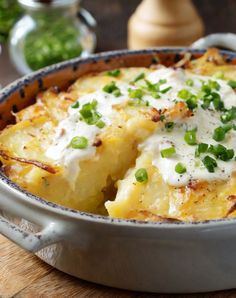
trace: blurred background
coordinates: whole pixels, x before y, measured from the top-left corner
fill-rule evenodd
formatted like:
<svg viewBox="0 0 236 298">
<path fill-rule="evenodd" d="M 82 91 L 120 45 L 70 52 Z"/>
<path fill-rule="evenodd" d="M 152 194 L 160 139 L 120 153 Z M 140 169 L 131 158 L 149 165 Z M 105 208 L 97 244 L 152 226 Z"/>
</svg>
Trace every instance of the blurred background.
<svg viewBox="0 0 236 298">
<path fill-rule="evenodd" d="M 49 64 L 79 56 L 85 56 L 93 52 L 107 51 L 126 48 L 128 47 L 127 25 L 130 18 L 134 13 L 141 0 L 83 0 L 80 5 L 86 10 L 82 10 L 80 15 L 69 15 L 69 7 L 68 10 L 68 15 L 64 15 L 67 8 L 61 12 L 54 9 L 38 10 L 32 9 L 32 3 L 36 3 L 40 2 L 44 5 L 53 2 L 53 0 L 19 0 L 23 6 L 19 7 L 16 0 L 0 0 L 0 43 L 1 47 L 0 62 L 0 85 L 4 86 L 23 74 L 39 68 Z M 181 18 L 188 16 L 187 8 L 182 15 L 177 13 L 178 21 L 175 14 L 172 16 L 161 11 L 165 5 L 172 3 L 179 6 L 180 12 L 183 6 L 184 1 L 193 3 L 196 9 L 196 20 L 194 19 L 196 26 L 189 30 L 196 31 L 196 36 L 199 37 L 216 32 L 231 32 L 236 33 L 236 0 L 192 0 L 149 0 L 145 0 L 147 8 L 143 7 L 139 16 L 143 14 L 143 23 L 148 22 L 149 17 L 152 24 L 155 19 L 160 18 L 161 25 L 164 23 L 163 18 L 167 18 L 174 29 L 181 25 Z M 134 22 L 132 26 L 130 34 L 134 34 L 136 44 L 132 47 L 136 49 L 137 34 L 133 30 L 141 30 L 144 27 L 136 28 L 139 18 Z M 151 10 L 155 5 L 155 1 L 159 1 L 162 5 L 159 11 Z M 172 45 L 171 41 L 168 41 L 168 36 L 158 44 L 163 46 L 167 44 Z M 173 45 L 188 45 L 188 43 L 174 41 Z M 80 18 L 80 23 L 76 22 L 76 17 Z M 11 28 L 11 37 L 7 36 Z M 74 1 L 67 0 L 68 5 Z M 158 26 L 158 30 L 160 31 L 162 27 Z M 176 13 L 176 6 L 173 11 Z M 149 30 L 146 26 L 144 30 Z"/>
<path fill-rule="evenodd" d="M 96 0 L 98 1 L 90 0 L 83 0 L 83 6 L 91 12 L 95 17 L 98 23 L 97 34 L 98 40 L 97 51 L 109 50 L 127 48 L 127 21 L 137 6 L 142 1 L 138 0 Z M 231 32 L 236 33 L 236 0 L 194 0 L 193 2 L 195 5 L 205 24 L 205 35 L 216 32 Z M 180 2 L 183 0 L 175 0 Z"/>
</svg>

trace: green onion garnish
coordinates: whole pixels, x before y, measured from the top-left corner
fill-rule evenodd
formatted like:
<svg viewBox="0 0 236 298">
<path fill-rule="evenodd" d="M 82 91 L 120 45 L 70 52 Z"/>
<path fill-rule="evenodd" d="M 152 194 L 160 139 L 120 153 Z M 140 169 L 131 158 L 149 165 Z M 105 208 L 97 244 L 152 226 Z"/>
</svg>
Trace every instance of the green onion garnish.
<svg viewBox="0 0 236 298">
<path fill-rule="evenodd" d="M 100 119 L 100 120 L 97 121 L 96 126 L 101 129 L 105 127 L 105 122 Z"/>
<path fill-rule="evenodd" d="M 209 80 L 208 82 L 208 86 L 209 85 L 211 89 L 220 90 L 221 87 L 220 86 L 218 82 L 213 80 Z"/>
<path fill-rule="evenodd" d="M 168 158 L 172 156 L 172 155 L 176 153 L 175 147 L 172 146 L 172 147 L 167 148 L 160 151 L 162 159 L 163 158 Z"/>
<path fill-rule="evenodd" d="M 191 110 L 195 109 L 197 106 L 197 97 L 188 90 L 187 89 L 183 89 L 178 92 L 178 97 L 185 100 L 188 108 Z"/>
<path fill-rule="evenodd" d="M 215 92 L 211 93 L 211 95 L 213 100 L 213 104 L 216 111 L 219 111 L 224 109 L 224 104 L 219 94 Z"/>
<path fill-rule="evenodd" d="M 202 161 L 205 167 L 207 168 L 208 172 L 213 173 L 215 171 L 215 167 L 217 167 L 217 163 L 216 160 L 207 155 L 207 156 L 204 157 Z"/>
<path fill-rule="evenodd" d="M 224 112 L 221 116 L 221 121 L 224 123 L 226 123 L 230 121 L 235 119 L 236 117 L 236 108 L 234 107 L 231 108 L 231 109 Z"/>
<path fill-rule="evenodd" d="M 140 89 L 128 89 L 128 93 L 130 98 L 134 98 L 134 99 L 136 98 L 141 100 L 144 94 L 144 92 Z"/>
<path fill-rule="evenodd" d="M 122 95 L 119 88 L 117 87 L 115 82 L 113 80 L 111 83 L 106 85 L 103 87 L 103 91 L 107 93 L 112 94 L 116 97 L 118 97 Z"/>
<path fill-rule="evenodd" d="M 138 169 L 135 173 L 135 177 L 137 181 L 142 183 L 143 182 L 147 182 L 148 178 L 148 174 L 145 168 L 142 168 Z"/>
<path fill-rule="evenodd" d="M 199 157 L 201 153 L 203 153 L 207 152 L 208 148 L 208 144 L 204 143 L 199 143 L 195 152 L 195 156 L 198 157 Z"/>
<path fill-rule="evenodd" d="M 187 83 L 185 84 L 191 87 L 194 85 L 194 81 L 191 79 L 188 79 L 188 81 L 187 79 L 185 83 Z"/>
<path fill-rule="evenodd" d="M 92 102 L 85 104 L 84 104 L 79 112 L 81 116 L 81 120 L 82 120 L 89 125 L 95 125 L 100 128 L 102 128 L 106 125 L 105 124 L 101 119 L 102 116 L 98 113 L 96 109 L 97 105 L 97 101 L 95 100 L 92 101 Z"/>
<path fill-rule="evenodd" d="M 83 149 L 87 148 L 88 144 L 88 139 L 82 136 L 75 136 L 77 137 L 73 137 L 70 143 L 70 146 L 74 149 Z"/>
<path fill-rule="evenodd" d="M 160 90 L 161 93 L 164 94 L 168 92 L 168 91 L 172 89 L 172 87 L 170 86 L 168 87 L 167 87 L 164 89 Z"/>
<path fill-rule="evenodd" d="M 192 95 L 192 97 L 186 100 L 186 103 L 189 110 L 195 110 L 193 109 L 197 108 L 197 102 L 196 97 L 193 97 Z"/>
<path fill-rule="evenodd" d="M 235 87 L 236 89 L 236 81 L 234 80 L 229 80 L 228 83 L 229 86 L 234 89 Z"/>
<path fill-rule="evenodd" d="M 192 94 L 189 90 L 185 89 L 183 89 L 179 91 L 177 96 L 182 99 L 186 100 L 190 98 L 191 98 Z"/>
<path fill-rule="evenodd" d="M 140 80 L 144 79 L 145 78 L 145 74 L 144 73 L 140 73 L 133 81 L 133 83 L 135 83 L 139 81 Z"/>
<path fill-rule="evenodd" d="M 182 174 L 186 172 L 186 168 L 184 164 L 180 163 L 177 163 L 175 167 L 175 171 L 179 174 Z"/>
<path fill-rule="evenodd" d="M 113 70 L 107 71 L 106 75 L 107 74 L 109 76 L 114 77 L 118 77 L 121 73 L 122 72 L 118 69 Z"/>
<path fill-rule="evenodd" d="M 212 154 L 217 158 L 224 161 L 227 161 L 233 158 L 234 156 L 234 150 L 232 149 L 228 149 L 224 146 L 220 144 L 216 144 L 218 145 L 210 145 L 208 152 Z"/>
<path fill-rule="evenodd" d="M 71 109 L 72 108 L 74 109 L 79 108 L 79 102 L 77 101 L 71 105 Z"/>
<path fill-rule="evenodd" d="M 185 142 L 189 145 L 195 145 L 197 144 L 196 133 L 196 128 L 192 130 L 190 130 L 185 132 L 184 138 Z"/>
<path fill-rule="evenodd" d="M 166 122 L 165 125 L 166 130 L 169 132 L 171 132 L 173 130 L 174 126 L 174 122 Z"/>
<path fill-rule="evenodd" d="M 223 141 L 225 137 L 226 132 L 224 128 L 222 127 L 217 127 L 214 131 L 213 135 L 213 139 L 218 142 Z"/>
</svg>

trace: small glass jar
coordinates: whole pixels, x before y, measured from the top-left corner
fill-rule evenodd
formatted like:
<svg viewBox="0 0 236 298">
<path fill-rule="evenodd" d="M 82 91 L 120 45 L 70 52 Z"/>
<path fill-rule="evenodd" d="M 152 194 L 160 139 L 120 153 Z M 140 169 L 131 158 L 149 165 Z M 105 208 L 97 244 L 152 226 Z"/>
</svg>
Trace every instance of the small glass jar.
<svg viewBox="0 0 236 298">
<path fill-rule="evenodd" d="M 84 9 L 78 9 L 80 0 L 17 0 L 25 11 L 24 15 L 15 25 L 11 32 L 9 44 L 10 56 L 17 70 L 22 74 L 26 74 L 52 64 L 80 56 L 85 57 L 94 51 L 96 41 L 96 37 L 93 30 L 96 25 L 94 18 Z"/>
</svg>

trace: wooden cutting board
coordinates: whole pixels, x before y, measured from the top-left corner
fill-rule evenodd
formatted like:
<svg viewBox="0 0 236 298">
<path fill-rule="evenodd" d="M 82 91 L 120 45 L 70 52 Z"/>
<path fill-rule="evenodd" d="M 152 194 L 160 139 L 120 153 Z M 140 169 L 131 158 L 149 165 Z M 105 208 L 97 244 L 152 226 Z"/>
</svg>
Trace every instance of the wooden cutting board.
<svg viewBox="0 0 236 298">
<path fill-rule="evenodd" d="M 227 298 L 236 297 L 236 290 L 218 292 L 202 294 L 182 295 L 175 295 L 153 294 L 142 293 L 126 291 L 101 286 L 74 278 L 57 270 L 46 264 L 32 254 L 28 253 L 11 242 L 4 237 L 0 235 L 0 298 L 7 298 L 11 297 L 20 298 L 35 298 L 39 297 L 43 298 L 52 297 L 58 298 L 69 297 L 96 297 L 104 298 L 117 297 L 126 298 L 130 297 L 141 298 L 155 297 L 162 298 L 172 297 L 179 298 Z"/>
</svg>

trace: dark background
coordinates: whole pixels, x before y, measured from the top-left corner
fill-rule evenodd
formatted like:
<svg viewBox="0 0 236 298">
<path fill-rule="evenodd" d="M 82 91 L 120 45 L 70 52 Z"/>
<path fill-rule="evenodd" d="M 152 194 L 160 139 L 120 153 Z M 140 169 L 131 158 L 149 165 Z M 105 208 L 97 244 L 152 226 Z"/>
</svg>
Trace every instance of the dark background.
<svg viewBox="0 0 236 298">
<path fill-rule="evenodd" d="M 127 22 L 130 16 L 141 1 L 139 0 L 82 0 L 82 6 L 90 11 L 96 19 L 98 23 L 97 33 L 98 43 L 96 51 L 101 51 L 125 48 L 127 47 Z M 193 0 L 199 12 L 203 19 L 206 28 L 205 33 L 206 34 L 217 32 L 236 32 L 236 0 Z M 175 0 L 178 1 L 182 0 Z"/>
</svg>

